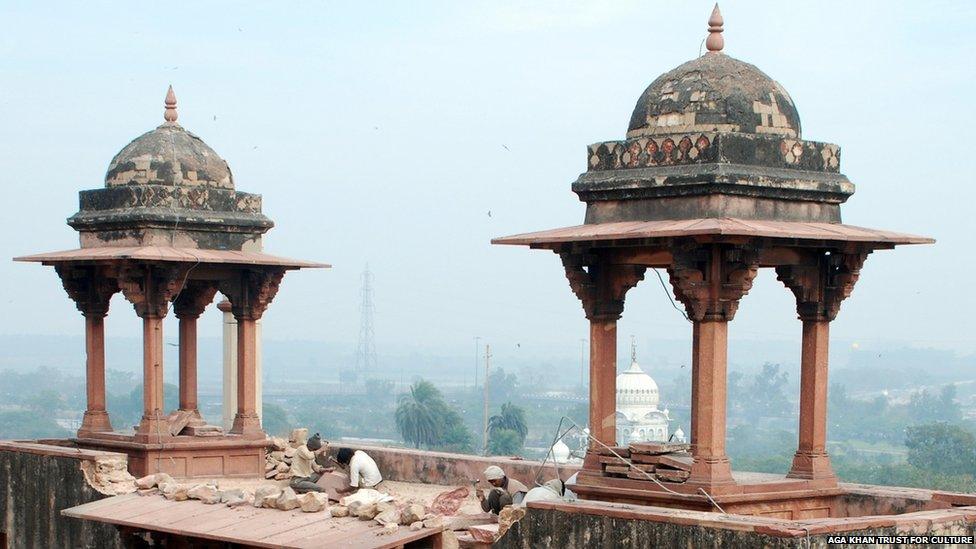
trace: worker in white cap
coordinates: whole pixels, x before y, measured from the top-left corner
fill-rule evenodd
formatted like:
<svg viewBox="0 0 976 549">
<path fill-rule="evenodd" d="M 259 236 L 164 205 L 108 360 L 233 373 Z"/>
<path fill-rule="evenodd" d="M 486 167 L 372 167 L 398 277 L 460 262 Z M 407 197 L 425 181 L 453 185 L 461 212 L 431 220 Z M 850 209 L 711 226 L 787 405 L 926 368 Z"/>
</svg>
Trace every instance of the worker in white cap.
<svg viewBox="0 0 976 549">
<path fill-rule="evenodd" d="M 498 514 L 502 508 L 513 503 L 519 503 L 528 491 L 527 487 L 519 481 L 507 477 L 501 468 L 493 465 L 487 468 L 484 473 L 485 478 L 492 487 L 487 493 L 481 491 L 477 492 L 483 511 Z"/>
</svg>

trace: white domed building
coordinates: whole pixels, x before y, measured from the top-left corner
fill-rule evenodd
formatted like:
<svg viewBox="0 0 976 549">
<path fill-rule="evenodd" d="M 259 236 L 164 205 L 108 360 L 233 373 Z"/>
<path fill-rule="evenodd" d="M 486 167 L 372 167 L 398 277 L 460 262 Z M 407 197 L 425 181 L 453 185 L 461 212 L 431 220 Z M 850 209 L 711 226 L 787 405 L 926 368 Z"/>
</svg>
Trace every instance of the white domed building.
<svg viewBox="0 0 976 549">
<path fill-rule="evenodd" d="M 632 348 L 632 362 L 629 368 L 616 377 L 616 413 L 617 441 L 621 444 L 645 441 L 667 441 L 669 437 L 669 419 L 667 409 L 659 410 L 659 389 L 654 379 L 642 370 L 636 360 L 636 350 Z"/>
</svg>

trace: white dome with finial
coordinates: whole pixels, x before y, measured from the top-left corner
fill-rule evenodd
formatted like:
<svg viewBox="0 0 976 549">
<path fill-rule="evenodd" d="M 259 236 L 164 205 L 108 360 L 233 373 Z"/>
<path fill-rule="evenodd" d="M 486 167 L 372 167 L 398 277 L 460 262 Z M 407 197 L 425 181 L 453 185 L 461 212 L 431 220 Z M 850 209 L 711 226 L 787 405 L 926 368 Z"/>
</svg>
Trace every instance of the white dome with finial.
<svg viewBox="0 0 976 549">
<path fill-rule="evenodd" d="M 678 427 L 673 434 L 675 443 L 676 442 L 682 443 L 686 442 L 685 434 L 683 430 L 679 427 Z"/>
<path fill-rule="evenodd" d="M 568 462 L 571 454 L 569 447 L 560 439 L 552 447 L 552 453 L 554 461 L 558 463 L 564 463 Z"/>
<path fill-rule="evenodd" d="M 618 440 L 622 442 L 630 442 L 650 440 L 666 440 L 669 420 L 668 415 L 657 408 L 660 402 L 659 390 L 655 380 L 639 366 L 636 359 L 636 343 L 632 339 L 631 366 L 616 377 L 616 403 Z"/>
</svg>

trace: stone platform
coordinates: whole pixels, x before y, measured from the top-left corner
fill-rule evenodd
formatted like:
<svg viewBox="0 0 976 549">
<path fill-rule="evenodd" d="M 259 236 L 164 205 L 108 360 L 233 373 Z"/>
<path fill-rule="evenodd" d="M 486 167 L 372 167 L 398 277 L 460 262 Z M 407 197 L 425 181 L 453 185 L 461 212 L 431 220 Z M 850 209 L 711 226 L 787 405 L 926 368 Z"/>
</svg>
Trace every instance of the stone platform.
<svg viewBox="0 0 976 549">
<path fill-rule="evenodd" d="M 804 480 L 788 478 L 782 475 L 758 473 L 733 473 L 734 483 L 717 486 L 704 486 L 692 483 L 661 482 L 660 485 L 651 481 L 626 478 L 608 478 L 597 472 L 582 470 L 573 491 L 582 499 L 703 511 L 717 511 L 721 508 L 727 512 L 747 515 L 772 516 L 790 519 L 829 517 L 830 507 L 828 501 L 844 493 L 835 479 Z"/>
<path fill-rule="evenodd" d="M 266 448 L 270 445 L 270 441 L 264 438 L 258 439 L 229 435 L 201 437 L 177 436 L 162 437 L 159 442 L 137 442 L 132 435 L 118 432 L 103 432 L 71 440 L 81 448 L 123 453 L 128 455 L 128 471 L 137 478 L 156 472 L 164 472 L 178 478 L 235 477 L 263 477 Z"/>
</svg>

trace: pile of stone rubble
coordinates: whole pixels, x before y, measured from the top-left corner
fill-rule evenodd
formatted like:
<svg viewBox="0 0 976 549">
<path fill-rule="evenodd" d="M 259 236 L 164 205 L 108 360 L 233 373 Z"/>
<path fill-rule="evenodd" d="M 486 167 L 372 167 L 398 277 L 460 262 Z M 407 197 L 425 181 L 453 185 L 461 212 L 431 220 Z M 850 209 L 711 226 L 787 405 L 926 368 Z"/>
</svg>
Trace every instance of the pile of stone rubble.
<svg viewBox="0 0 976 549">
<path fill-rule="evenodd" d="M 600 449 L 599 454 L 604 476 L 653 482 L 649 476 L 663 482 L 684 483 L 690 475 L 692 460 L 688 444 L 656 442 L 631 443 L 628 447 L 614 447 L 612 452 L 607 449 Z"/>
<path fill-rule="evenodd" d="M 157 473 L 136 480 L 136 487 L 141 495 L 159 494 L 172 501 L 198 500 L 205 504 L 223 504 L 229 507 L 250 506 L 288 511 L 299 509 L 304 512 L 325 512 L 334 517 L 355 517 L 361 520 L 373 520 L 389 531 L 395 531 L 402 525 L 417 530 L 427 527 L 440 527 L 443 519 L 440 515 L 430 513 L 423 503 L 412 501 L 403 502 L 391 500 L 370 502 L 354 499 L 345 504 L 347 498 L 343 498 L 340 503 L 331 505 L 327 495 L 321 491 L 298 494 L 291 488 L 269 483 L 250 489 L 243 488 L 221 489 L 215 481 L 191 482 L 179 482 L 166 473 Z"/>
<path fill-rule="evenodd" d="M 299 447 L 304 446 L 308 439 L 308 429 L 303 428 L 292 430 L 291 435 L 288 440 L 276 436 L 270 439 L 272 444 L 266 453 L 265 478 L 276 480 L 287 480 L 293 477 L 290 471 L 292 458 Z"/>
</svg>

